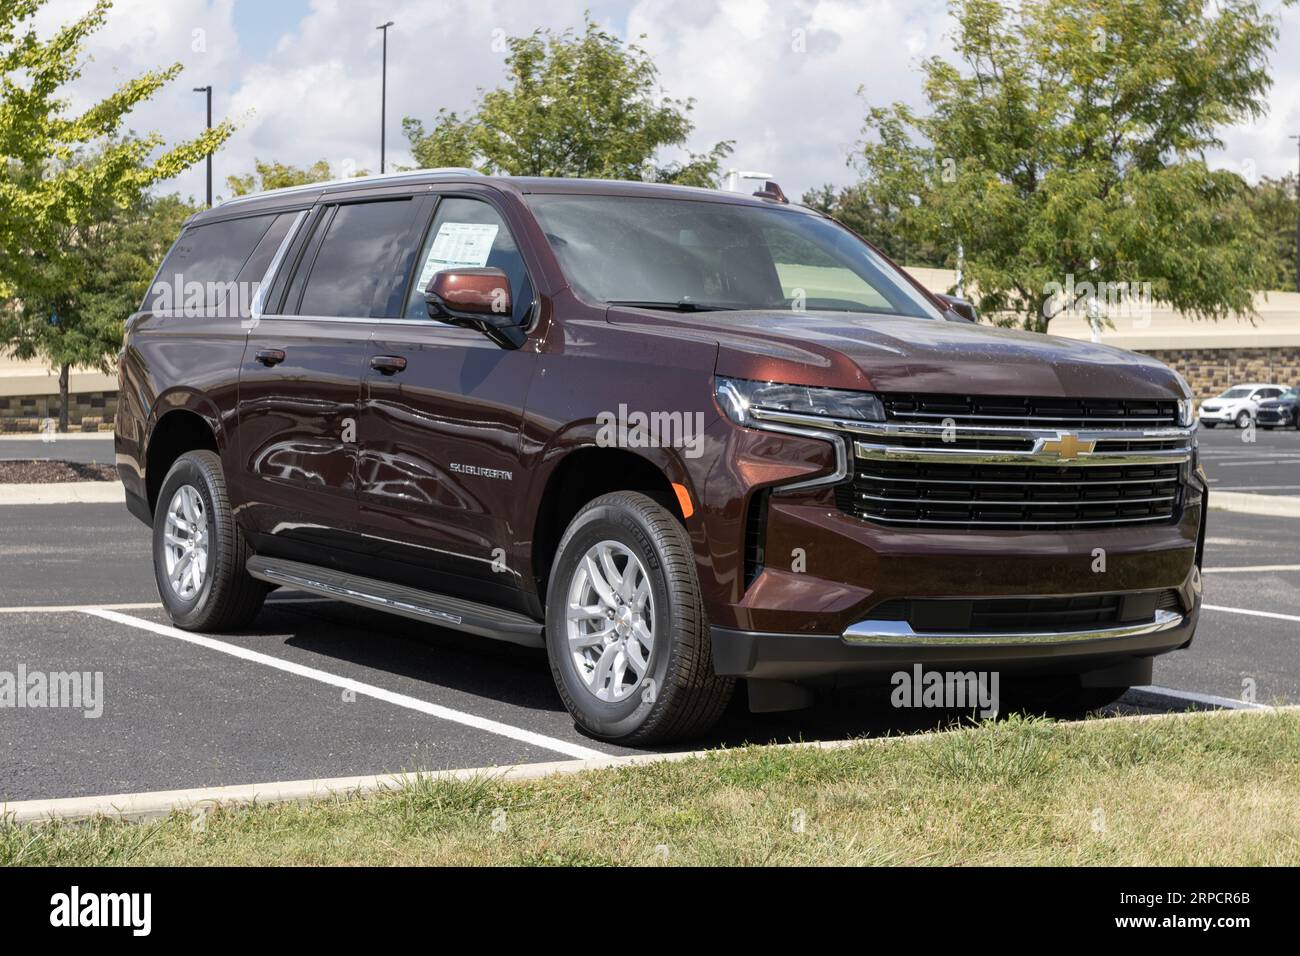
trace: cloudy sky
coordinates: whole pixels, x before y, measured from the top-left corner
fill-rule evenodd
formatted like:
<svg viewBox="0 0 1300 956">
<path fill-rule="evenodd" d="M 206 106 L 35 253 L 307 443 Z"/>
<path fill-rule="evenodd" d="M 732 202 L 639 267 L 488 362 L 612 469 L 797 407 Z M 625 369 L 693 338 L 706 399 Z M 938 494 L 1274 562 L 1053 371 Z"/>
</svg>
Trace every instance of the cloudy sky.
<svg viewBox="0 0 1300 956">
<path fill-rule="evenodd" d="M 203 97 L 191 88 L 212 84 L 216 116 L 234 119 L 240 129 L 214 161 L 218 196 L 228 175 L 250 171 L 255 157 L 303 165 L 324 157 L 336 167 L 378 169 L 381 34 L 374 27 L 390 19 L 388 162 L 410 164 L 400 126 L 402 116 L 430 118 L 441 106 L 463 111 L 473 103 L 478 88 L 496 86 L 504 75 L 500 38 L 541 28 L 580 26 L 584 9 L 618 36 L 638 41 L 652 53 L 668 95 L 695 98 L 693 149 L 701 151 L 720 139 L 736 140 L 735 166 L 773 173 L 792 196 L 818 184 L 852 182 L 846 156 L 859 136 L 865 97 L 873 103 L 920 101 L 919 60 L 944 51 L 950 25 L 943 0 L 646 0 L 615 4 L 594 0 L 142 0 L 116 0 L 108 23 L 87 45 L 92 59 L 73 91 L 74 105 L 83 105 L 141 71 L 179 60 L 186 68 L 179 80 L 132 116 L 136 132 L 156 131 L 174 143 L 203 125 Z M 1296 145 L 1286 137 L 1300 131 L 1300 9 L 1284 10 L 1268 115 L 1259 122 L 1227 131 L 1227 148 L 1213 160 L 1247 175 L 1279 175 L 1296 166 Z M 45 29 L 89 9 L 92 0 L 51 0 L 39 21 Z M 167 187 L 202 198 L 203 172 L 197 168 Z"/>
</svg>

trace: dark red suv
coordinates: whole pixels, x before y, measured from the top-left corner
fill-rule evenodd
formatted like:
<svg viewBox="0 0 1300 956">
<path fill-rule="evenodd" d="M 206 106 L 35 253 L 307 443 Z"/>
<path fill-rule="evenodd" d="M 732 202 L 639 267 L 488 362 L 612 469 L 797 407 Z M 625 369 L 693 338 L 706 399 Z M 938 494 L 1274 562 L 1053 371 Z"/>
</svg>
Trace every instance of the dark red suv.
<svg viewBox="0 0 1300 956">
<path fill-rule="evenodd" d="M 1197 621 L 1206 494 L 1186 384 L 1160 362 L 1113 348 L 973 324 L 966 304 L 931 294 L 849 230 L 768 190 L 756 197 L 638 183 L 489 177 L 446 169 L 291 189 L 231 201 L 191 219 L 163 264 L 143 310 L 131 318 L 121 361 L 117 453 L 131 511 L 153 527 L 158 590 L 178 627 L 212 631 L 248 626 L 272 586 L 291 587 L 495 639 L 546 648 L 558 691 L 581 729 L 608 740 L 647 742 L 699 733 L 719 716 L 740 677 L 756 710 L 802 706 L 812 689 L 922 666 L 989 670 L 1096 705 L 1150 678 L 1152 656 L 1187 645 Z"/>
</svg>

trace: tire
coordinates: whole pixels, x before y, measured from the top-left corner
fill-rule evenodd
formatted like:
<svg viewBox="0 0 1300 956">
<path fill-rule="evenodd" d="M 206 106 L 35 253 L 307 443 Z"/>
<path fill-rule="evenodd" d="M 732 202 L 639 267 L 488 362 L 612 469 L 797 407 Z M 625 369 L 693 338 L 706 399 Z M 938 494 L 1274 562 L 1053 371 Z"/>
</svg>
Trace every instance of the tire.
<svg viewBox="0 0 1300 956">
<path fill-rule="evenodd" d="M 1217 423 L 1201 420 L 1200 423 L 1202 426 L 1208 429 L 1212 429 L 1216 427 Z"/>
<path fill-rule="evenodd" d="M 1235 420 L 1235 426 L 1239 429 L 1245 429 L 1250 424 L 1252 417 L 1248 411 L 1244 410 L 1238 414 Z"/>
<path fill-rule="evenodd" d="M 599 497 L 585 506 L 570 523 L 558 547 L 548 588 L 545 639 L 555 685 L 577 728 L 592 737 L 624 744 L 645 744 L 686 738 L 706 732 L 724 712 L 734 688 L 734 680 L 714 674 L 708 625 L 701 598 L 693 549 L 682 524 L 671 512 L 650 497 L 637 492 L 616 492 Z M 572 623 L 575 633 L 588 642 L 571 649 L 568 605 L 576 591 L 575 603 L 592 611 Z M 652 635 L 648 656 L 638 633 Z M 613 573 L 605 573 L 605 558 L 613 563 Z M 593 637 L 597 631 L 610 631 L 610 637 Z M 603 583 L 607 601 L 596 584 Z M 624 581 L 629 591 L 619 593 Z"/>
<path fill-rule="evenodd" d="M 155 576 L 161 599 L 174 625 L 186 630 L 219 632 L 238 629 L 249 625 L 262 606 L 269 589 L 246 573 L 245 564 L 252 553 L 231 512 L 219 456 L 210 451 L 192 451 L 179 456 L 163 481 L 154 515 L 153 554 Z M 187 550 L 196 555 L 186 562 L 183 557 Z M 179 583 L 174 585 L 171 579 L 179 569 Z M 169 534 L 169 523 L 178 534 Z M 169 522 L 176 510 L 180 515 Z M 184 543 L 193 540 L 192 548 Z"/>
<path fill-rule="evenodd" d="M 1261 429 L 1270 431 L 1273 430 L 1275 426 L 1271 424 L 1266 425 L 1262 424 L 1258 427 L 1263 428 Z"/>
</svg>

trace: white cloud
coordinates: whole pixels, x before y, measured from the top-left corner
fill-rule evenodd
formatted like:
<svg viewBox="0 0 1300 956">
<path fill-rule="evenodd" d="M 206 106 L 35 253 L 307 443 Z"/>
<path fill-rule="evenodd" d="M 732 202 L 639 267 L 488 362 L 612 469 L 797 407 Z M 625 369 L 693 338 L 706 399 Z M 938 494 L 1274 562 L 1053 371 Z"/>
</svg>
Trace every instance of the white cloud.
<svg viewBox="0 0 1300 956">
<path fill-rule="evenodd" d="M 319 159 L 377 169 L 380 35 L 373 27 L 390 18 L 398 24 L 390 33 L 388 138 L 389 164 L 410 162 L 400 130 L 402 116 L 430 117 L 441 107 L 464 110 L 480 88 L 495 86 L 503 77 L 503 53 L 493 49 L 493 37 L 580 25 L 584 7 L 616 33 L 640 43 L 653 54 L 668 95 L 695 98 L 693 150 L 702 151 L 721 139 L 736 140 L 735 166 L 769 169 L 793 195 L 824 182 L 847 183 L 855 177 L 844 161 L 860 134 L 865 105 L 859 85 L 871 103 L 921 100 L 918 61 L 947 49 L 948 18 L 943 0 L 641 0 L 625 5 L 559 0 L 544 5 L 512 0 L 456 0 L 435 4 L 419 0 L 313 0 L 307 17 L 275 43 L 241 44 L 232 13 L 236 0 L 117 0 L 108 24 L 88 44 L 93 59 L 73 91 L 73 105 L 84 105 L 140 71 L 178 60 L 187 66 L 181 78 L 134 114 L 129 125 L 138 132 L 157 130 L 173 142 L 197 132 L 203 121 L 203 102 L 191 87 L 214 84 L 217 115 L 236 119 L 241 128 L 215 161 L 219 193 L 227 175 L 249 171 L 255 157 L 305 165 Z M 1295 144 L 1286 137 L 1300 128 L 1300 10 L 1290 8 L 1273 62 L 1275 81 L 1265 119 L 1226 131 L 1227 148 L 1213 158 L 1218 164 L 1273 177 L 1295 167 Z M 89 9 L 90 0 L 51 0 L 40 20 L 47 27 Z M 198 168 L 168 186 L 199 197 L 204 174 Z M 248 45 L 272 51 L 257 59 L 244 52 Z"/>
</svg>

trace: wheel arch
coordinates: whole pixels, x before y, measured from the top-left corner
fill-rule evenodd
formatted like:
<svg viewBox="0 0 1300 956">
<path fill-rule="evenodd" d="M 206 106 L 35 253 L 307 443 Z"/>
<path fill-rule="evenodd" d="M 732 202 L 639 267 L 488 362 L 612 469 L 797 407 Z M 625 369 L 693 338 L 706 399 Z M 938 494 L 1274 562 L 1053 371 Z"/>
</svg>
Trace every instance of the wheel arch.
<svg viewBox="0 0 1300 956">
<path fill-rule="evenodd" d="M 185 405 L 164 410 L 150 426 L 146 448 L 145 484 L 150 514 L 156 510 L 158 494 L 167 473 L 177 459 L 186 452 L 196 450 L 208 450 L 222 455 L 222 445 L 219 428 L 197 407 Z"/>
<path fill-rule="evenodd" d="M 656 500 L 685 524 L 687 517 L 674 484 L 689 490 L 684 475 L 670 477 L 672 469 L 634 451 L 588 444 L 574 448 L 557 461 L 547 476 L 538 499 L 531 544 L 531 564 L 539 595 L 544 598 L 558 544 L 573 517 L 589 502 L 604 494 L 617 491 L 639 491 Z"/>
</svg>

